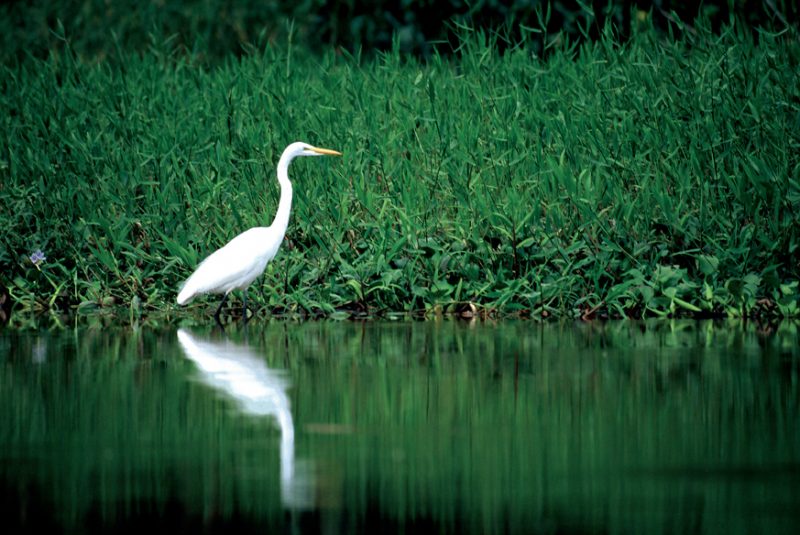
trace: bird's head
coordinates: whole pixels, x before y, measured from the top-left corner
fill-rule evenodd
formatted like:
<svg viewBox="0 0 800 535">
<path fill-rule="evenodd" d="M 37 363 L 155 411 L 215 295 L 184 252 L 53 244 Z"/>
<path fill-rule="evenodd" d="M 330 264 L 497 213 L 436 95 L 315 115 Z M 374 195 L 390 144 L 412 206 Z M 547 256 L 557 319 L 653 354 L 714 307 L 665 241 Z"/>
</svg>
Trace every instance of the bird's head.
<svg viewBox="0 0 800 535">
<path fill-rule="evenodd" d="M 334 150 L 315 147 L 303 142 L 294 142 L 286 148 L 282 156 L 283 157 L 293 158 L 299 156 L 321 156 L 325 155 L 332 156 L 341 156 L 342 153 Z"/>
</svg>

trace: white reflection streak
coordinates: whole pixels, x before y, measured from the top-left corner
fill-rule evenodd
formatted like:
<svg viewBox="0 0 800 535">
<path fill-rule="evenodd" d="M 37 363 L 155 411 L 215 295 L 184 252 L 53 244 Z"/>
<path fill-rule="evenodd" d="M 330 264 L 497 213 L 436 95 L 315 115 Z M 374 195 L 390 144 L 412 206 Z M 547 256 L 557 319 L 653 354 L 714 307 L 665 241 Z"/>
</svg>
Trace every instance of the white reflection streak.
<svg viewBox="0 0 800 535">
<path fill-rule="evenodd" d="M 203 381 L 214 388 L 225 393 L 236 400 L 244 413 L 259 416 L 272 416 L 277 420 L 281 433 L 280 461 L 281 475 L 281 494 L 284 506 L 298 508 L 308 507 L 311 500 L 310 474 L 304 473 L 299 476 L 295 473 L 294 440 L 294 427 L 287 390 L 290 385 L 281 370 L 270 369 L 259 355 L 248 347 L 225 340 L 217 342 L 199 339 L 183 329 L 179 329 L 177 335 L 186 356 L 198 366 Z"/>
</svg>

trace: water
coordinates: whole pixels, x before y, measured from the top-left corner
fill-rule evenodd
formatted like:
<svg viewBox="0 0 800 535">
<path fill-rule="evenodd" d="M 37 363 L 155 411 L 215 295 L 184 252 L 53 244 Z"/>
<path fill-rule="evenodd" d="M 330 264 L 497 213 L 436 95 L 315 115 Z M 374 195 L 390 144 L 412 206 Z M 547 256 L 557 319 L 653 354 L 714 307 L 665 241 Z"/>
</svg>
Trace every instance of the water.
<svg viewBox="0 0 800 535">
<path fill-rule="evenodd" d="M 425 322 L 421 323 L 271 323 L 222 333 L 204 327 L 176 330 L 96 328 L 34 333 L 0 332 L 0 530 L 4 533 L 164 532 L 207 533 L 377 533 L 791 533 L 800 525 L 800 337 L 796 323 L 764 328 L 749 323 L 665 322 L 645 323 L 570 324 Z"/>
</svg>

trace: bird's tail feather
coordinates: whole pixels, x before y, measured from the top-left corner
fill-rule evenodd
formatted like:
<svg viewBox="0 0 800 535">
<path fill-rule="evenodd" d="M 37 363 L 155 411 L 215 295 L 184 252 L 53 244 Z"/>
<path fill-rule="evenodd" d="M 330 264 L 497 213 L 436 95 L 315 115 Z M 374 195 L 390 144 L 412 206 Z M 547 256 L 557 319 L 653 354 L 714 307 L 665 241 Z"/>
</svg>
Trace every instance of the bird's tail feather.
<svg viewBox="0 0 800 535">
<path fill-rule="evenodd" d="M 177 302 L 179 305 L 183 305 L 187 303 L 194 297 L 195 293 L 193 289 L 190 285 L 185 283 L 179 293 L 177 297 Z"/>
</svg>

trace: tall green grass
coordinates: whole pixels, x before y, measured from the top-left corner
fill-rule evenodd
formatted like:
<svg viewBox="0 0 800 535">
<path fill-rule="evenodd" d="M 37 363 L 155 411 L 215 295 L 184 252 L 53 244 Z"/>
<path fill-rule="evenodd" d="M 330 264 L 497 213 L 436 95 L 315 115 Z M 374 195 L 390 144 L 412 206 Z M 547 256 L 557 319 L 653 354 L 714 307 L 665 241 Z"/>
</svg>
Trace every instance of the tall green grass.
<svg viewBox="0 0 800 535">
<path fill-rule="evenodd" d="M 577 47 L 564 42 L 543 61 L 523 45 L 500 54 L 491 34 L 468 32 L 454 56 L 421 63 L 394 50 L 367 61 L 341 53 L 312 54 L 290 41 L 211 68 L 164 40 L 144 54 L 118 53 L 98 63 L 79 60 L 65 39 L 45 60 L 31 59 L 3 68 L 0 95 L 0 229 L 0 276 L 18 310 L 125 308 L 133 315 L 173 311 L 177 287 L 203 257 L 249 226 L 270 224 L 279 196 L 273 169 L 283 146 L 298 139 L 344 151 L 343 160 L 300 160 L 290 168 L 296 194 L 286 244 L 250 292 L 260 313 L 295 312 L 314 315 L 456 312 L 471 302 L 483 313 L 541 316 L 748 315 L 798 315 L 800 291 L 800 45 L 793 34 L 752 36 L 732 26 L 716 36 L 699 28 L 679 39 L 664 39 L 646 30 L 620 46 L 609 36 Z M 35 266 L 28 257 L 39 248 L 47 259 Z"/>
</svg>

